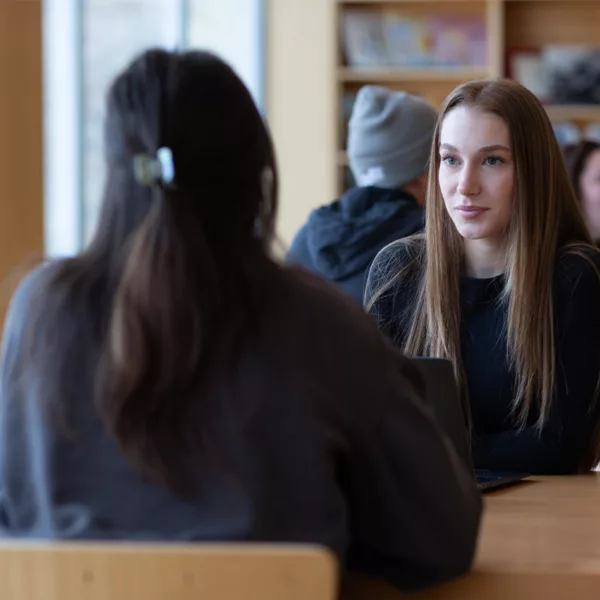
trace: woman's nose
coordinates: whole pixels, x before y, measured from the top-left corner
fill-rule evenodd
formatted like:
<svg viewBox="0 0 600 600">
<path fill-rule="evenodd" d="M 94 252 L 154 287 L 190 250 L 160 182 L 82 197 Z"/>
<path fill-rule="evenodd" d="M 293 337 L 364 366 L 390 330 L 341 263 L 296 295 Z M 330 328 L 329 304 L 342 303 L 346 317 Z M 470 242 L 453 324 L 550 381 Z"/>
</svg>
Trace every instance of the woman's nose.
<svg viewBox="0 0 600 600">
<path fill-rule="evenodd" d="M 460 176 L 460 180 L 457 189 L 458 193 L 466 197 L 476 195 L 480 192 L 480 182 L 477 170 L 471 167 L 465 167 Z"/>
</svg>

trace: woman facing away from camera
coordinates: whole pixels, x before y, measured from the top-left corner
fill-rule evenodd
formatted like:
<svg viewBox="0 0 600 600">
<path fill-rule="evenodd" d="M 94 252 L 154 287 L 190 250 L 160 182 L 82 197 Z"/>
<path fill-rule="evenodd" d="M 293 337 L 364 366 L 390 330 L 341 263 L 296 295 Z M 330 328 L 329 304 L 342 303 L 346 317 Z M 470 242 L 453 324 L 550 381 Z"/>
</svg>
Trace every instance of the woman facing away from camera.
<svg viewBox="0 0 600 600">
<path fill-rule="evenodd" d="M 567 175 L 559 147 L 543 107 L 532 93 L 517 83 L 506 81 L 476 81 L 459 86 L 446 100 L 435 132 L 431 158 L 425 235 L 390 245 L 379 254 L 371 269 L 365 302 L 381 327 L 407 354 L 445 357 L 453 363 L 470 425 L 475 466 L 484 469 L 517 471 L 540 474 L 566 474 L 591 468 L 596 459 L 596 434 L 600 372 L 600 253 L 592 244 Z"/>
<path fill-rule="evenodd" d="M 108 96 L 106 131 L 107 181 L 98 229 L 89 247 L 75 258 L 50 263 L 31 273 L 16 292 L 6 323 L 2 363 L 0 429 L 0 515 L 4 535 L 19 537 L 151 540 L 309 542 L 329 546 L 348 567 L 386 578 L 402 589 L 413 589 L 458 575 L 470 568 L 482 505 L 472 477 L 433 420 L 409 363 L 384 341 L 370 318 L 314 277 L 281 267 L 270 257 L 277 203 L 277 171 L 270 137 L 246 87 L 228 66 L 210 53 L 151 50 L 140 56 L 114 81 Z"/>
</svg>

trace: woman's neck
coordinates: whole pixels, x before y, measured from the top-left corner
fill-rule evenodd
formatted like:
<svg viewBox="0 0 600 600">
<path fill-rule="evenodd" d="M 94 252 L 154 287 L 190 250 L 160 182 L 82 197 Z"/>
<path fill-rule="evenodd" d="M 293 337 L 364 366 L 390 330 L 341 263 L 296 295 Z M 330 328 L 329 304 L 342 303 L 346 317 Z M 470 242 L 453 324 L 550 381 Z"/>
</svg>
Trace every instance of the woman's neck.
<svg viewBox="0 0 600 600">
<path fill-rule="evenodd" d="M 464 239 L 464 259 L 465 275 L 470 277 L 483 279 L 490 278 L 500 275 L 506 271 L 507 251 L 506 242 L 486 239 L 474 240 Z"/>
</svg>

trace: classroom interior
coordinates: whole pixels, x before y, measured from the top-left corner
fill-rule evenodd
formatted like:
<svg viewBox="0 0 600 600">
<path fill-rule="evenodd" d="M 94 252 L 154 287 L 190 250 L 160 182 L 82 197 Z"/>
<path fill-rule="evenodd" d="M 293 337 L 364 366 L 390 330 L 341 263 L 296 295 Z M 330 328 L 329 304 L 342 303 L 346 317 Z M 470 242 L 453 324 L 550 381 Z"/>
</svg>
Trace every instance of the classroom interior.
<svg viewBox="0 0 600 600">
<path fill-rule="evenodd" d="M 262 0 L 255 29 L 260 40 L 260 98 L 275 144 L 280 172 L 279 238 L 285 248 L 314 208 L 332 201 L 351 185 L 345 148 L 346 125 L 353 95 L 363 84 L 376 84 L 422 96 L 436 106 L 461 82 L 479 78 L 521 77 L 543 92 L 549 117 L 565 135 L 600 135 L 600 98 L 563 99 L 538 78 L 543 60 L 561 62 L 560 48 L 600 46 L 600 0 Z M 93 222 L 83 223 L 81 208 L 65 202 L 49 207 L 47 186 L 65 183 L 73 189 L 98 195 L 97 184 L 85 181 L 86 170 L 81 158 L 70 154 L 49 156 L 50 151 L 61 153 L 49 135 L 62 136 L 59 125 L 51 129 L 44 121 L 49 102 L 61 97 L 48 95 L 48 77 L 47 0 L 5 0 L 0 3 L 0 173 L 3 200 L 0 204 L 0 281 L 0 312 L 2 316 L 23 268 L 51 253 L 48 235 L 55 235 L 55 248 L 80 249 Z M 538 488 L 532 483 L 491 496 L 474 574 L 464 580 L 414 596 L 422 599 L 495 598 L 598 598 L 600 594 L 600 479 L 591 475 L 572 480 L 540 478 Z M 121 567 L 98 555 L 83 557 L 76 552 L 50 557 L 40 551 L 39 556 L 26 558 L 55 591 L 43 596 L 21 584 L 30 569 L 16 558 L 4 559 L 0 547 L 0 587 L 12 584 L 2 596 L 13 600 L 103 598 L 108 596 L 85 596 L 85 585 L 93 585 L 95 569 L 113 582 L 127 581 L 123 592 L 114 587 L 113 600 L 138 597 L 125 594 L 135 577 L 162 567 L 125 551 Z M 226 593 L 216 592 L 213 598 L 305 598 L 329 600 L 338 593 L 335 569 L 327 556 L 295 556 L 270 571 L 242 553 L 234 557 L 237 584 Z M 394 59 L 372 36 L 367 43 L 380 48 L 368 53 L 355 28 L 400 29 L 398 17 L 406 19 L 401 25 L 451 27 L 446 43 L 475 44 L 476 50 L 447 63 L 421 57 L 414 62 Z M 400 597 L 396 592 L 359 578 L 345 593 L 354 600 Z M 211 562 L 215 558 L 199 556 L 200 571 L 210 580 L 228 578 L 228 563 Z M 165 598 L 168 578 L 152 576 L 139 599 Z M 194 572 L 193 558 L 180 548 L 180 562 L 168 563 L 172 578 L 184 563 L 186 573 Z M 198 592 L 192 575 L 174 598 L 190 599 Z M 70 104 L 65 108 L 75 110 L 79 119 L 99 117 L 93 110 L 86 114 Z M 71 569 L 83 569 L 92 579 L 68 577 Z M 456 38 L 455 29 L 470 28 L 470 39 Z M 58 159 L 60 171 L 49 175 L 49 161 Z M 547 503 L 548 493 L 559 499 L 556 512 Z M 243 587 L 256 588 L 256 596 L 240 596 Z M 221 5 L 235 11 L 236 2 L 230 0 Z M 61 224 L 71 227 L 61 240 Z M 194 40 L 194 45 L 202 45 L 201 31 Z M 71 583 L 62 587 L 57 574 Z M 64 6 L 86 5 L 68 0 Z M 280 585 L 286 576 L 292 584 Z"/>
</svg>

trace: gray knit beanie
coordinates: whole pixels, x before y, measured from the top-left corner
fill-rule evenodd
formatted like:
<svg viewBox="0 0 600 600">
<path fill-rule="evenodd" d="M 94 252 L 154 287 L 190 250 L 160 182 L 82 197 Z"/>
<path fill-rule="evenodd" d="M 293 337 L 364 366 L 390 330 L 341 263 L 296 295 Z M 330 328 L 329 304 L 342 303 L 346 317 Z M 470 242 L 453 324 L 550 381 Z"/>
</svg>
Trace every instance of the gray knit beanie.
<svg viewBox="0 0 600 600">
<path fill-rule="evenodd" d="M 429 158 L 437 114 L 436 110 L 423 99 L 403 92 L 397 92 L 378 86 L 369 85 L 359 89 L 349 122 L 347 151 L 351 170 L 358 186 L 374 186 L 393 189 L 401 187 L 421 176 L 425 171 Z"/>
</svg>

